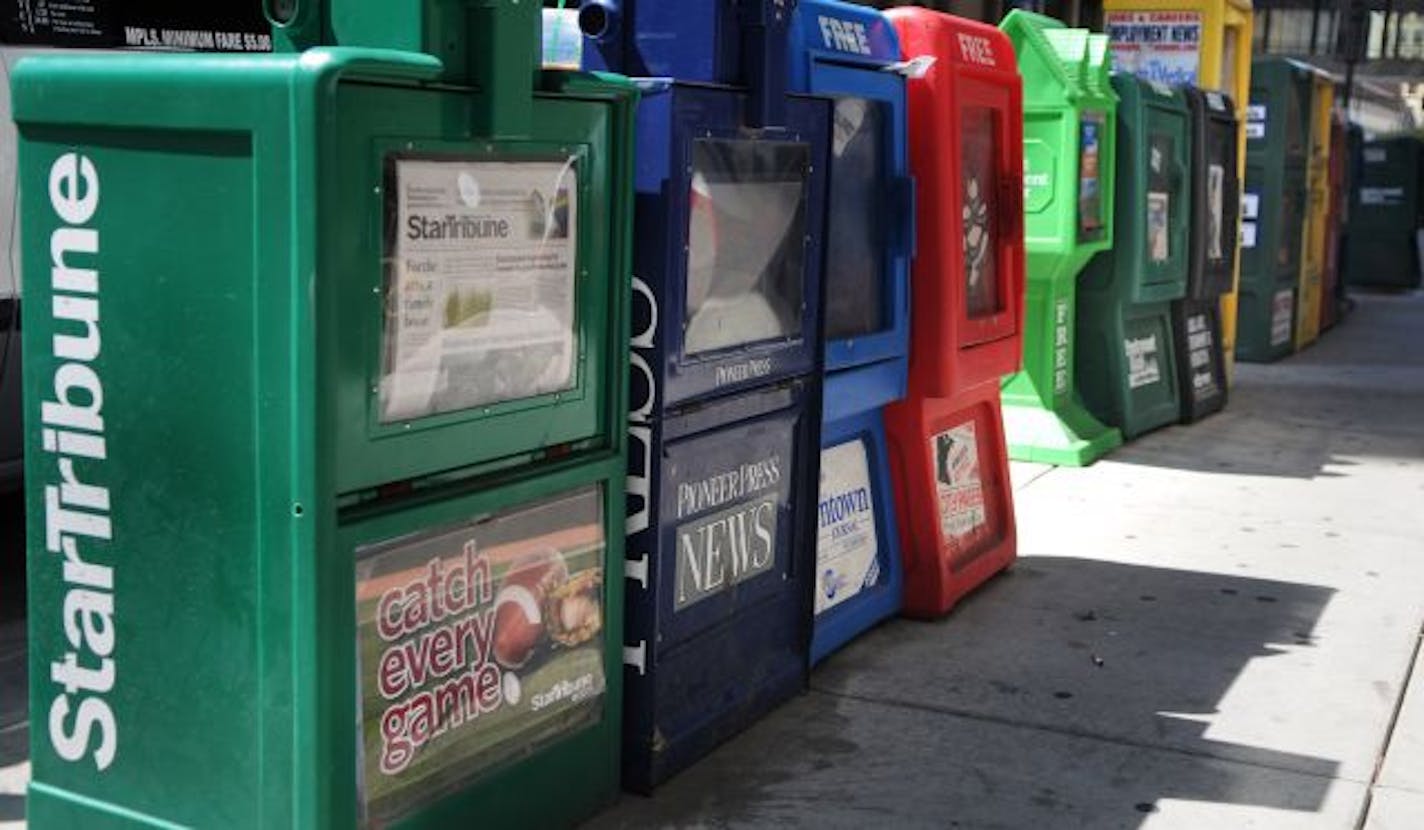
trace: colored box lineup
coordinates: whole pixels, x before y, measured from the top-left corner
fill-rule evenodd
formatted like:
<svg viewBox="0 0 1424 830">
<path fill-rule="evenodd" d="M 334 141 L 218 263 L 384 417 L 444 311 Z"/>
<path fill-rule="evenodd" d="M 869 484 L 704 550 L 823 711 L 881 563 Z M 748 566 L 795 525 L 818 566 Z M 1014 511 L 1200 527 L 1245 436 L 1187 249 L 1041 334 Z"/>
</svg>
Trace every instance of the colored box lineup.
<svg viewBox="0 0 1424 830">
<path fill-rule="evenodd" d="M 356 692 L 315 717 L 347 736 L 319 746 L 317 756 L 352 767 L 348 806 L 312 808 L 312 824 L 438 825 L 487 801 L 499 816 L 523 816 L 509 796 L 552 771 L 622 758 L 623 786 L 649 791 L 805 687 L 809 665 L 895 613 L 935 618 L 1014 560 L 1016 541 L 1008 458 L 1083 465 L 1146 431 L 1220 410 L 1230 381 L 1226 305 L 1239 243 L 1253 267 L 1241 284 L 1238 355 L 1273 360 L 1315 340 L 1334 258 L 1322 224 L 1343 181 L 1331 159 L 1330 80 L 1297 63 L 1262 62 L 1248 103 L 1195 87 L 1220 20 L 1200 11 L 1111 11 L 1108 37 L 1016 10 L 997 28 L 921 9 L 884 14 L 835 0 L 803 0 L 788 21 L 773 0 L 758 14 L 715 0 L 689 0 L 685 8 L 625 1 L 542 18 L 560 31 L 554 64 L 602 71 L 657 66 L 664 79 L 549 73 L 539 102 L 505 72 L 470 112 L 453 86 L 421 87 L 443 71 L 412 43 L 345 89 L 365 110 L 332 109 L 348 133 L 379 136 L 376 157 L 359 141 L 340 141 L 337 159 L 363 176 L 333 188 L 366 223 L 381 266 L 351 268 L 384 308 L 318 292 L 313 314 L 344 378 L 338 411 L 365 413 L 343 429 L 319 479 L 337 484 L 307 502 L 329 529 L 326 552 L 354 559 L 355 594 L 326 599 L 321 631 L 350 641 L 318 671 L 357 672 Z M 53 131 L 26 143 L 27 212 L 57 214 L 68 228 L 27 230 L 27 247 L 103 262 L 86 235 L 100 175 L 114 194 L 155 160 L 107 146 L 87 157 L 81 128 L 58 157 Z M 77 749 L 36 731 L 37 827 L 121 796 L 64 766 Z M 1394 169 L 1400 193 L 1364 174 L 1353 208 L 1419 216 L 1420 145 L 1376 142 L 1363 147 L 1364 161 Z M 103 458 L 102 441 L 119 445 L 104 470 L 128 454 L 122 418 L 97 434 L 55 409 L 31 457 Z M 512 414 L 552 425 L 506 452 L 441 460 L 432 439 L 513 424 Z M 36 341 L 88 314 L 82 268 L 57 270 L 52 319 L 27 305 L 25 332 Z M 605 775 L 541 816 L 561 823 L 597 808 L 614 782 Z M 439 131 L 392 140 L 393 124 L 437 123 L 460 111 L 494 141 Z M 27 348 L 27 373 L 82 363 L 78 338 L 55 334 L 52 357 Z M 843 152 L 880 172 L 836 205 L 836 157 Z M 238 181 L 248 147 L 215 139 L 211 181 Z M 171 816 L 197 822 L 275 808 L 214 800 Z M 95 717 L 98 739 L 76 751 L 102 773 L 116 757 Z M 22 96 L 16 118 L 48 127 L 58 115 Z M 860 305 L 829 310 L 858 274 L 870 287 Z M 203 180 L 201 154 L 177 143 L 186 183 Z M 117 487 L 113 508 L 75 531 L 97 538 L 124 505 Z M 503 274 L 513 267 L 540 272 L 533 296 Z M 165 65 L 198 79 L 210 66 L 171 55 Z M 692 48 L 674 51 L 644 30 L 681 36 Z M 153 81 L 133 68 L 118 100 Z M 46 659 L 57 643 L 49 629 L 31 634 Z M 32 555 L 48 563 L 53 545 L 32 534 Z M 384 440 L 388 462 L 353 459 Z M 43 479 L 29 512 L 45 528 Z M 470 254 L 474 242 L 503 248 L 487 262 Z M 560 96 L 585 108 L 578 117 L 548 104 Z M 340 321 L 361 318 L 381 348 Z M 224 205 L 201 201 L 193 216 L 221 215 Z M 299 789 L 316 774 L 291 758 Z M 163 803 L 114 804 L 163 816 Z M 347 7 L 355 31 L 381 31 Z M 318 593 L 343 583 L 317 572 Z M 224 314 L 223 297 L 193 295 Z M 749 646 L 749 625 L 772 631 Z M 876 228 L 853 245 L 857 222 Z M 1245 176 L 1235 141 L 1245 131 Z M 278 53 L 272 65 L 306 71 Z"/>
</svg>

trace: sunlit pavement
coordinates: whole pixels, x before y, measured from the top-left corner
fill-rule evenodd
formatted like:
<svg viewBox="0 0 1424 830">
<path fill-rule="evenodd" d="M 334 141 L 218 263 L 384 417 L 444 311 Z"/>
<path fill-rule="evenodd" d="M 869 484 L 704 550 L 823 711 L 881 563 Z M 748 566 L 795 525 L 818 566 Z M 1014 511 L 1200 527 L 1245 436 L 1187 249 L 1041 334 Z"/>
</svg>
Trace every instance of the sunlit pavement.
<svg viewBox="0 0 1424 830">
<path fill-rule="evenodd" d="M 1193 427 L 1172 427 L 1147 436 L 1086 470 L 1014 465 L 1021 561 L 937 624 L 897 622 L 881 626 L 815 671 L 811 690 L 646 799 L 628 795 L 590 826 L 1049 828 L 1424 828 L 1424 677 L 1419 669 L 1407 695 L 1424 616 L 1424 296 L 1363 296 L 1355 313 L 1317 344 L 1278 365 L 1240 365 L 1229 409 Z"/>
<path fill-rule="evenodd" d="M 1021 561 L 937 624 L 897 622 L 882 625 L 814 672 L 812 689 L 647 798 L 626 796 L 589 826 L 1037 828 L 1356 828 L 1406 830 L 1424 829 L 1424 672 L 1416 661 L 1424 609 L 1424 295 L 1362 297 L 1357 311 L 1315 346 L 1277 365 L 1241 365 L 1229 409 L 1195 426 L 1158 431 L 1085 470 L 1014 465 Z M 15 617 L 15 541 L 6 538 L 5 613 L 0 619 L 0 829 L 23 826 L 23 788 L 27 778 L 23 622 Z M 14 527 L 8 499 L 3 525 Z"/>
</svg>

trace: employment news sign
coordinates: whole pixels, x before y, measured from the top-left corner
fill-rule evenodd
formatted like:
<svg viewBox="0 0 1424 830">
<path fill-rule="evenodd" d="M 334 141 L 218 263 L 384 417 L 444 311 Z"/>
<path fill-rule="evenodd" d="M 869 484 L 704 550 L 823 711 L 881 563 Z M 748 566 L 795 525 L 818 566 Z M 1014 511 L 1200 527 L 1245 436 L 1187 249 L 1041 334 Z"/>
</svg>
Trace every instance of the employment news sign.
<svg viewBox="0 0 1424 830">
<path fill-rule="evenodd" d="M 1202 15 L 1198 11 L 1116 11 L 1105 13 L 1105 27 L 1109 38 L 1114 71 L 1125 72 L 1147 80 L 1172 85 L 1195 84 L 1198 78 L 1202 31 Z"/>
</svg>

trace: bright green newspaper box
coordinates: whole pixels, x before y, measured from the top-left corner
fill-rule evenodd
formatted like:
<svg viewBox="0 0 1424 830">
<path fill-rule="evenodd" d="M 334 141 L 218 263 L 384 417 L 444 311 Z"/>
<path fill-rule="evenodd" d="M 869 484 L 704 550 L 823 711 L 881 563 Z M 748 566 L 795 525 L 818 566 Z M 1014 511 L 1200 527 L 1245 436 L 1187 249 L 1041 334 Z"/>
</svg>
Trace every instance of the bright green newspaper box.
<svg viewBox="0 0 1424 830">
<path fill-rule="evenodd" d="M 1112 248 L 1117 98 L 1110 85 L 1106 37 L 1080 29 L 1069 29 L 1054 18 L 1014 9 L 1000 25 L 1014 45 L 1024 83 L 1025 244 L 1027 252 L 1024 370 L 1003 380 L 1003 411 L 1009 454 L 1013 459 L 1076 466 L 1090 463 L 1121 443 L 1121 433 L 1097 420 L 1084 407 L 1074 387 L 1075 323 L 1079 271 L 1096 253 Z"/>
</svg>

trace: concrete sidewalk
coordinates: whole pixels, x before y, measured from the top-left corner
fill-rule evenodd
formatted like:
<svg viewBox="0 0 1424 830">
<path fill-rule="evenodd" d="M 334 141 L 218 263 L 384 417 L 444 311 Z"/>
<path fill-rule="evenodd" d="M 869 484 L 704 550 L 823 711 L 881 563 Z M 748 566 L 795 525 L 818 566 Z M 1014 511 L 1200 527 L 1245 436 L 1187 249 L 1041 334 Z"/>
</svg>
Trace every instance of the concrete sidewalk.
<svg viewBox="0 0 1424 830">
<path fill-rule="evenodd" d="M 651 799 L 627 795 L 589 827 L 664 827 L 1153 828 L 1306 828 L 1424 829 L 1424 670 L 1417 659 L 1424 601 L 1424 296 L 1362 297 L 1359 310 L 1319 344 L 1278 365 L 1241 367 L 1230 408 L 1195 427 L 1160 430 L 1086 470 L 1015 466 L 1021 561 L 938 623 L 891 622 L 870 633 L 813 673 L 812 689 L 665 786 Z M 22 827 L 25 745 L 22 627 L 14 620 L 0 625 L 0 828 Z"/>
<path fill-rule="evenodd" d="M 892 622 L 870 633 L 814 672 L 811 690 L 646 799 L 628 795 L 589 826 L 1039 828 L 1424 828 L 1424 668 L 1414 672 L 1424 607 L 1424 296 L 1362 297 L 1358 311 L 1316 345 L 1278 365 L 1241 367 L 1229 409 L 1191 428 L 1172 427 L 1144 438 L 1086 470 L 1015 466 L 1021 561 L 939 623 Z"/>
</svg>

